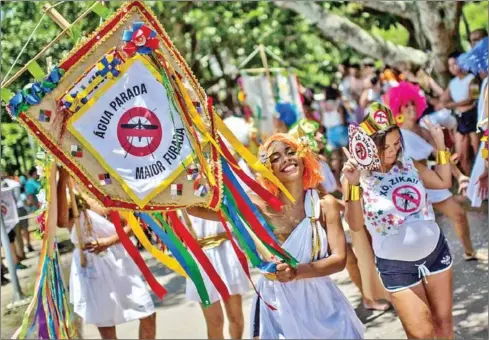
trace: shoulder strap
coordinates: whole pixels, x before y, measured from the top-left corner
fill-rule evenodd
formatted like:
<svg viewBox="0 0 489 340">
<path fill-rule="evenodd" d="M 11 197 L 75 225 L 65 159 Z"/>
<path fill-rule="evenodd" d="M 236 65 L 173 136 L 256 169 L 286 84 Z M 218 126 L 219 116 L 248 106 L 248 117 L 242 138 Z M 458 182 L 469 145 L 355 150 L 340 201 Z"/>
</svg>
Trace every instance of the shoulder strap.
<svg viewBox="0 0 489 340">
<path fill-rule="evenodd" d="M 314 189 L 311 189 L 306 192 L 305 199 L 305 208 L 306 216 L 309 218 L 319 219 L 320 215 L 320 201 L 318 192 Z"/>
</svg>

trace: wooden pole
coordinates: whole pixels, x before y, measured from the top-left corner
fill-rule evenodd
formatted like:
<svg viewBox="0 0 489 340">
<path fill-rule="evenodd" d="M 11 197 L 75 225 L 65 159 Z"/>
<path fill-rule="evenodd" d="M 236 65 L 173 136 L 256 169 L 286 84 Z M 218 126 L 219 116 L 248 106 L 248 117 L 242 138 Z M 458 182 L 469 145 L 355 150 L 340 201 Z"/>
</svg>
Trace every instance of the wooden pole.
<svg viewBox="0 0 489 340">
<path fill-rule="evenodd" d="M 275 92 L 273 84 L 271 79 L 270 70 L 268 65 L 268 61 L 267 56 L 265 50 L 265 46 L 262 44 L 260 44 L 259 47 L 260 54 L 262 62 L 265 72 L 266 76 L 271 88 L 271 92 L 274 99 L 275 101 Z"/>
<path fill-rule="evenodd" d="M 98 3 L 96 2 L 77 18 L 72 24 L 67 27 L 61 32 L 33 58 L 30 61 L 34 61 L 38 59 L 53 45 L 58 42 L 61 37 L 68 32 L 69 29 L 76 24 L 86 17 L 91 11 L 93 7 Z M 9 79 L 3 82 L 0 87 L 4 88 L 7 87 L 19 77 L 27 70 L 29 63 L 28 63 L 23 67 L 15 74 Z"/>
<path fill-rule="evenodd" d="M 69 178 L 68 183 L 69 192 L 71 204 L 72 213 L 74 220 L 75 225 L 75 229 L 78 240 L 78 249 L 80 253 L 80 263 L 82 267 L 86 267 L 86 258 L 83 250 L 85 245 L 82 232 L 79 218 L 80 214 L 76 203 L 76 199 L 73 186 L 73 182 L 71 178 Z"/>
<path fill-rule="evenodd" d="M 66 29 L 70 27 L 70 23 L 52 6 L 48 3 L 47 3 L 42 6 L 42 9 L 46 14 L 48 16 L 62 29 Z M 68 30 L 68 34 L 72 37 L 73 37 L 73 32 L 69 31 Z"/>
</svg>

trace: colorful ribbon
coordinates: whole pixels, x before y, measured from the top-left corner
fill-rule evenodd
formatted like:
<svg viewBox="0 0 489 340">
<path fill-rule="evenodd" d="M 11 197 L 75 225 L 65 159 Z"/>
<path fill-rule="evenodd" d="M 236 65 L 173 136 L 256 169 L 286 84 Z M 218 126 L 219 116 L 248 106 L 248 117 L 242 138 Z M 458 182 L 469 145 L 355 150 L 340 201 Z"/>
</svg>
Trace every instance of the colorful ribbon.
<svg viewBox="0 0 489 340">
<path fill-rule="evenodd" d="M 144 261 L 139 252 L 125 232 L 122 226 L 119 214 L 117 211 L 111 211 L 110 216 L 111 220 L 115 227 L 117 233 L 119 237 L 120 241 L 139 269 L 151 288 L 158 298 L 162 299 L 167 292 L 163 286 L 157 281 Z"/>
<path fill-rule="evenodd" d="M 259 299 L 265 303 L 265 305 L 273 311 L 277 309 L 266 302 L 262 297 L 251 278 L 247 261 L 245 256 L 234 240 L 233 236 L 227 225 L 226 221 L 220 212 L 218 212 L 219 217 L 233 248 L 243 269 L 245 273 L 256 293 Z"/>
<path fill-rule="evenodd" d="M 176 258 L 175 254 L 179 254 L 179 258 L 182 258 L 181 261 L 185 262 L 185 268 L 187 268 L 189 277 L 195 285 L 202 304 L 204 307 L 208 307 L 212 304 L 204 281 L 197 263 L 187 249 L 168 224 L 160 213 L 153 214 L 164 228 L 167 234 L 166 239 L 171 239 L 166 244 L 172 253 Z M 156 235 L 165 234 L 159 227 L 155 228 L 161 232 Z M 170 247 L 178 249 L 172 251 Z"/>
<path fill-rule="evenodd" d="M 135 216 L 129 212 L 122 212 L 123 217 L 124 217 L 134 233 L 134 234 L 146 250 L 146 251 L 152 255 L 161 263 L 167 267 L 171 270 L 185 277 L 188 277 L 185 271 L 179 263 L 173 258 L 169 256 L 159 249 L 151 244 Z"/>
<path fill-rule="evenodd" d="M 272 227 L 267 223 L 262 215 L 244 192 L 235 178 L 226 162 L 222 159 L 223 177 L 224 183 L 229 189 L 238 206 L 245 220 L 249 223 L 253 230 L 270 250 L 287 263 L 293 266 L 296 266 L 297 262 L 293 257 L 278 244 L 278 241 L 275 236 L 271 231 Z"/>
<path fill-rule="evenodd" d="M 184 242 L 194 255 L 223 299 L 225 301 L 229 299 L 230 295 L 227 287 L 207 257 L 204 252 L 200 247 L 197 241 L 192 237 L 190 233 L 187 229 L 182 223 L 177 216 L 175 210 L 167 213 L 172 222 L 172 225 L 176 233 Z"/>
<path fill-rule="evenodd" d="M 132 27 L 132 30 L 124 30 L 122 38 L 126 45 L 123 48 L 124 52 L 128 54 L 129 57 L 132 57 L 135 53 L 146 54 L 150 54 L 154 50 L 158 48 L 159 42 L 154 31 L 142 22 L 135 22 Z"/>
</svg>

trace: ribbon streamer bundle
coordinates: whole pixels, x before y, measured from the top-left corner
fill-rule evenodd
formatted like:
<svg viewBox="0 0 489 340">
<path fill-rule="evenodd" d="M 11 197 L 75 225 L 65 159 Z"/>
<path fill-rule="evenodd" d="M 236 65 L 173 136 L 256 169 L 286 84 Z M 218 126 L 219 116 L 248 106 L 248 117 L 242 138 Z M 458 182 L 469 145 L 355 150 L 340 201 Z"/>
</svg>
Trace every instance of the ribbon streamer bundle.
<svg viewBox="0 0 489 340">
<path fill-rule="evenodd" d="M 205 272 L 224 300 L 230 296 L 227 288 L 192 234 L 177 215 L 177 210 L 196 207 L 214 210 L 221 220 L 241 264 L 250 279 L 247 260 L 264 272 L 272 272 L 277 260 L 296 266 L 296 260 L 282 248 L 273 233 L 273 229 L 254 205 L 239 182 L 238 178 L 278 212 L 283 203 L 239 169 L 233 151 L 244 159 L 252 169 L 275 184 L 292 201 L 291 195 L 273 174 L 248 150 L 244 147 L 214 111 L 212 103 L 152 12 L 140 1 L 126 2 L 80 45 L 73 49 L 45 79 L 26 88 L 12 97 L 7 107 L 11 115 L 24 125 L 75 179 L 81 189 L 111 211 L 110 216 L 122 244 L 138 266 L 151 288 L 160 299 L 167 292 L 155 278 L 136 248 L 122 229 L 121 213 L 144 248 L 164 265 L 194 282 L 204 305 L 210 305 L 209 295 L 205 287 L 201 270 Z M 20 337 L 26 336 L 36 322 L 43 337 L 56 338 L 72 337 L 71 321 L 57 256 L 53 254 L 53 240 L 46 238 L 43 250 L 49 248 L 40 265 L 36 301 L 40 309 L 30 308 L 21 332 Z M 170 256 L 151 244 L 143 230 L 142 224 L 152 231 L 170 252 Z M 56 225 L 49 210 L 45 235 L 53 235 Z M 56 205 L 56 197 L 50 195 L 49 209 Z M 234 149 L 229 150 L 224 140 Z"/>
</svg>

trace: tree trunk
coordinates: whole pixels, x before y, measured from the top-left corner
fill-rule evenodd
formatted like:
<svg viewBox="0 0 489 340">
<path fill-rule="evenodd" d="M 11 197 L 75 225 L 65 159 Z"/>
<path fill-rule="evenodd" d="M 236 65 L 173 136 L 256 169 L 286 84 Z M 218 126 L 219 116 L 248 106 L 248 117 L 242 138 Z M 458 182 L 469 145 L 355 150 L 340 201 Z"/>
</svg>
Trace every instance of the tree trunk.
<svg viewBox="0 0 489 340">
<path fill-rule="evenodd" d="M 403 62 L 407 62 L 417 65 L 423 65 L 428 61 L 428 57 L 425 52 L 408 47 L 397 45 L 371 34 L 346 18 L 323 10 L 321 6 L 314 2 L 296 1 L 283 1 L 275 0 L 274 2 L 278 7 L 291 9 L 304 17 L 317 27 L 325 38 L 333 42 L 340 44 L 345 44 L 363 54 L 373 58 L 382 60 L 388 64 L 395 65 Z"/>
<path fill-rule="evenodd" d="M 440 77 L 439 81 L 444 85 L 446 85 L 450 76 L 448 72 L 448 55 L 460 47 L 460 39 L 458 30 L 461 11 L 461 6 L 455 2 L 432 1 L 417 1 L 414 3 L 418 6 L 419 19 L 421 23 L 421 27 L 425 35 L 430 42 L 431 46 L 431 51 L 434 64 L 434 71 Z"/>
</svg>

